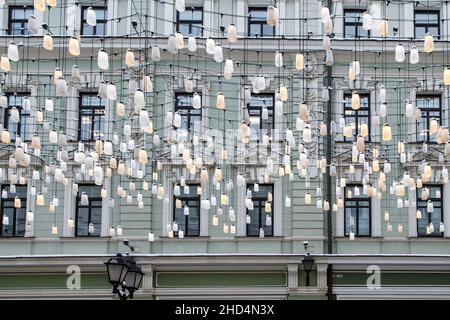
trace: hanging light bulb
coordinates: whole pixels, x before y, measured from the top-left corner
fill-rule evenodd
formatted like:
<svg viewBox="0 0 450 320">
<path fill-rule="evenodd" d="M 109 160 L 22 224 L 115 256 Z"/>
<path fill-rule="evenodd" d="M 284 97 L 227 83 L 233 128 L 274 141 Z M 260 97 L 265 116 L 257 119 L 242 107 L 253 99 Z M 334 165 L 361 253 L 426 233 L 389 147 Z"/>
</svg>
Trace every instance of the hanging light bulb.
<svg viewBox="0 0 450 320">
<path fill-rule="evenodd" d="M 86 17 L 86 23 L 91 26 L 93 27 L 97 25 L 97 22 L 96 13 L 91 6 L 87 8 Z"/>
<path fill-rule="evenodd" d="M 4 54 L 3 54 L 0 61 L 0 69 L 4 72 L 9 72 L 10 70 L 10 62 L 8 57 Z"/>
<path fill-rule="evenodd" d="M 214 51 L 216 46 L 214 40 L 210 38 L 207 38 L 206 43 L 206 50 L 207 54 L 211 54 L 210 55 L 214 54 Z"/>
<path fill-rule="evenodd" d="M 297 70 L 303 70 L 304 68 L 304 57 L 302 53 L 298 52 L 296 55 L 295 66 Z"/>
<path fill-rule="evenodd" d="M 34 15 L 32 15 L 28 18 L 28 22 L 27 29 L 30 34 L 37 34 L 38 32 L 38 24 L 37 20 Z"/>
<path fill-rule="evenodd" d="M 34 0 L 34 9 L 35 9 L 40 12 L 44 12 L 46 8 L 45 4 L 45 0 Z"/>
<path fill-rule="evenodd" d="M 426 34 L 424 40 L 424 52 L 429 53 L 429 54 L 433 52 L 434 48 L 434 43 L 433 36 L 430 34 Z"/>
<path fill-rule="evenodd" d="M 382 135 L 383 141 L 388 141 L 392 140 L 392 132 L 390 127 L 389 124 L 385 124 L 383 127 L 382 131 Z"/>
<path fill-rule="evenodd" d="M 218 44 L 217 44 L 214 49 L 213 57 L 214 59 L 217 63 L 221 63 L 223 60 L 223 52 L 222 47 Z"/>
<path fill-rule="evenodd" d="M 360 109 L 360 97 L 358 93 L 357 92 L 353 92 L 352 95 L 351 103 L 351 107 L 353 110 L 357 110 Z"/>
<path fill-rule="evenodd" d="M 448 67 L 444 69 L 443 77 L 443 81 L 444 85 L 448 86 L 449 84 L 450 86 L 450 67 L 449 69 Z"/>
<path fill-rule="evenodd" d="M 232 74 L 234 71 L 233 61 L 231 58 L 227 58 L 226 62 L 225 60 L 224 71 L 224 77 L 226 80 L 230 80 L 232 78 Z"/>
<path fill-rule="evenodd" d="M 116 114 L 120 117 L 126 116 L 125 115 L 125 106 L 122 102 L 118 102 L 116 106 Z"/>
<path fill-rule="evenodd" d="M 366 12 L 363 13 L 362 20 L 362 26 L 364 30 L 368 31 L 372 29 L 372 17 L 370 13 L 366 11 Z"/>
<path fill-rule="evenodd" d="M 138 159 L 139 157 L 139 162 L 142 164 L 146 164 L 148 161 L 147 151 L 143 149 L 140 149 L 139 152 Z"/>
<path fill-rule="evenodd" d="M 185 10 L 185 0 L 176 0 L 175 3 L 175 9 L 179 12 L 184 12 Z"/>
<path fill-rule="evenodd" d="M 68 49 L 70 54 L 74 56 L 79 56 L 80 54 L 80 43 L 77 37 L 71 37 L 69 41 Z"/>
<path fill-rule="evenodd" d="M 266 21 L 269 26 L 274 27 L 278 25 L 279 21 L 279 11 L 277 7 L 275 6 L 268 6 L 267 11 L 267 17 Z"/>
<path fill-rule="evenodd" d="M 182 33 L 178 32 L 175 33 L 176 43 L 177 49 L 179 50 L 184 48 L 184 41 Z"/>
<path fill-rule="evenodd" d="M 404 62 L 405 58 L 405 53 L 404 46 L 401 44 L 397 44 L 395 50 L 395 61 L 400 63 Z"/>
<path fill-rule="evenodd" d="M 413 46 L 411 47 L 410 56 L 410 64 L 415 64 L 419 63 L 419 52 L 417 48 L 418 47 Z"/>
<path fill-rule="evenodd" d="M 39 206 L 44 206 L 45 204 L 44 195 L 41 193 L 39 193 L 36 197 L 36 205 Z"/>
<path fill-rule="evenodd" d="M 200 96 L 197 92 L 193 94 L 192 103 L 193 108 L 196 109 L 200 109 L 201 107 L 201 98 Z"/>
<path fill-rule="evenodd" d="M 56 95 L 59 97 L 64 97 L 68 95 L 68 86 L 66 80 L 62 77 L 61 76 L 58 80 L 56 88 Z"/>
<path fill-rule="evenodd" d="M 135 56 L 133 51 L 129 49 L 127 49 L 125 57 L 125 63 L 128 67 L 132 67 L 134 64 L 135 60 Z"/>
<path fill-rule="evenodd" d="M 217 109 L 224 109 L 225 107 L 225 102 L 224 98 L 225 99 L 224 95 L 220 92 L 218 92 L 216 100 L 216 105 Z"/>
<path fill-rule="evenodd" d="M 283 67 L 283 54 L 281 52 L 277 51 L 276 50 L 275 57 L 275 67 L 279 68 Z"/>
<path fill-rule="evenodd" d="M 237 41 L 237 30 L 235 25 L 233 24 L 229 24 L 227 30 L 227 38 L 230 43 L 236 43 Z"/>
<path fill-rule="evenodd" d="M 434 134 L 438 131 L 439 125 L 436 119 L 432 119 L 430 122 L 430 127 L 429 131 L 430 135 L 433 135 Z"/>
<path fill-rule="evenodd" d="M 7 53 L 7 57 L 8 55 L 9 60 L 16 62 L 19 61 L 19 53 L 17 45 L 13 42 L 11 41 L 8 46 Z"/>
<path fill-rule="evenodd" d="M 117 98 L 117 93 L 116 86 L 112 83 L 108 83 L 106 91 L 106 97 L 111 100 L 116 100 Z"/>
<path fill-rule="evenodd" d="M 411 117 L 414 115 L 414 108 L 412 104 L 408 101 L 406 101 L 405 112 L 406 117 L 410 118 Z"/>
<path fill-rule="evenodd" d="M 98 68 L 102 70 L 108 70 L 109 68 L 109 60 L 108 55 L 106 51 L 102 49 L 99 49 L 98 53 L 97 62 Z"/>
<path fill-rule="evenodd" d="M 151 57 L 152 60 L 156 62 L 160 61 L 161 59 L 160 49 L 157 45 L 153 45 L 155 46 L 152 46 Z"/>
<path fill-rule="evenodd" d="M 280 91 L 279 94 L 278 99 L 284 102 L 286 102 L 288 99 L 288 92 L 286 86 L 283 84 L 281 84 L 279 90 Z"/>
<path fill-rule="evenodd" d="M 188 51 L 192 52 L 196 52 L 197 50 L 197 46 L 196 39 L 191 33 L 188 39 Z"/>
<path fill-rule="evenodd" d="M 175 35 L 171 34 L 168 39 L 168 43 L 167 48 L 168 52 L 170 52 L 172 54 L 177 54 L 178 52 L 178 47 L 177 40 Z"/>
<path fill-rule="evenodd" d="M 51 35 L 49 34 L 45 34 L 43 38 L 43 48 L 49 51 L 52 51 L 53 49 L 53 40 Z"/>
<path fill-rule="evenodd" d="M 379 32 L 380 36 L 385 37 L 388 35 L 389 28 L 388 25 L 388 21 L 386 19 L 382 19 L 379 23 Z"/>
<path fill-rule="evenodd" d="M 139 89 L 135 91 L 134 96 L 134 105 L 137 110 L 139 110 L 145 107 L 145 97 L 144 92 L 140 89 Z"/>
</svg>

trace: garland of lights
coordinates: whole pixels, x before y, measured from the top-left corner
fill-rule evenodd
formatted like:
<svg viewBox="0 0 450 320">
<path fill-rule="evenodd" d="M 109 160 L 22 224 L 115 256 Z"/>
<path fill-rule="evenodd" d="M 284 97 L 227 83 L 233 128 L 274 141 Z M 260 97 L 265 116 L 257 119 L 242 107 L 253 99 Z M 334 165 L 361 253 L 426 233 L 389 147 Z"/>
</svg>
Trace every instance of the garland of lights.
<svg viewBox="0 0 450 320">
<path fill-rule="evenodd" d="M 360 94 L 370 89 L 376 91 L 377 111 L 370 121 L 381 129 L 379 145 L 368 142 L 369 123 L 362 123 L 358 130 L 341 115 L 333 110 L 333 119 L 326 119 L 324 109 L 336 90 L 326 87 L 320 88 L 317 79 L 327 77 L 325 67 L 334 65 L 333 40 L 333 18 L 328 7 L 323 6 L 317 18 L 321 20 L 323 33 L 319 38 L 304 33 L 304 18 L 299 23 L 303 32 L 296 37 L 276 36 L 278 47 L 274 52 L 264 49 L 264 39 L 256 55 L 248 49 L 249 40 L 239 37 L 243 34 L 233 22 L 224 28 L 208 30 L 211 35 L 205 39 L 191 35 L 186 39 L 179 31 L 169 35 L 146 31 L 138 10 L 131 16 L 139 18 L 132 34 L 102 39 L 80 37 L 70 26 L 75 25 L 77 4 L 57 4 L 57 0 L 34 0 L 34 10 L 41 13 L 56 7 L 66 9 L 67 36 L 54 36 L 51 30 L 63 27 L 43 25 L 42 43 L 36 45 L 36 37 L 12 37 L 0 59 L 0 70 L 4 73 L 0 108 L 9 108 L 7 93 L 22 85 L 34 87 L 34 92 L 22 99 L 21 107 L 10 107 L 9 122 L 17 125 L 21 120 L 20 109 L 32 115 L 37 129 L 29 142 L 18 136 L 13 138 L 7 128 L 1 128 L 1 151 L 8 162 L 6 171 L 0 167 L 0 178 L 10 180 L 10 193 L 14 194 L 15 185 L 30 183 L 36 207 L 48 207 L 49 213 L 55 213 L 60 203 L 56 194 L 48 195 L 48 185 L 71 185 L 75 196 L 78 191 L 78 181 L 90 180 L 101 187 L 101 197 L 108 200 L 109 207 L 114 208 L 113 192 L 129 203 L 136 203 L 140 210 L 144 208 L 143 193 L 150 193 L 159 201 L 170 202 L 169 189 L 177 197 L 190 192 L 187 180 L 200 180 L 201 209 L 212 212 L 212 225 L 218 227 L 222 220 L 224 233 L 236 234 L 235 209 L 239 205 L 232 195 L 233 188 L 247 188 L 247 182 L 253 182 L 256 193 L 260 184 L 284 178 L 304 180 L 306 189 L 310 190 L 310 178 L 327 179 L 327 175 L 336 178 L 335 202 L 324 200 L 321 186 L 316 189 L 316 207 L 326 212 L 344 208 L 344 188 L 359 169 L 362 173 L 362 188 L 347 189 L 347 198 L 362 194 L 380 199 L 388 191 L 397 198 L 397 208 L 415 206 L 415 200 L 406 198 L 407 192 L 421 187 L 421 201 L 427 201 L 427 213 L 434 211 L 428 188 L 422 186 L 432 180 L 436 171 L 440 173 L 440 181 L 448 183 L 447 159 L 450 155 L 449 129 L 432 118 L 427 132 L 438 143 L 431 148 L 425 142 L 418 151 L 401 139 L 394 145 L 392 140 L 405 136 L 401 116 L 416 122 L 422 118 L 422 112 L 411 100 L 389 101 L 389 94 L 417 89 L 409 70 L 429 70 L 438 67 L 443 74 L 439 83 L 446 91 L 450 83 L 450 70 L 447 60 L 415 69 L 423 54 L 426 60 L 442 45 L 448 47 L 448 39 L 441 39 L 436 46 L 432 34 L 426 34 L 422 45 L 399 43 L 394 46 L 394 60 L 388 61 L 386 46 L 390 46 L 390 40 L 406 41 L 390 34 L 390 22 L 378 12 L 379 7 L 371 6 L 361 16 L 363 29 L 379 35 L 371 37 L 381 40 L 383 50 L 374 52 L 374 59 L 381 59 L 382 76 L 377 76 L 377 68 L 358 61 L 357 46 L 364 46 L 364 36 L 356 40 L 347 74 L 338 77 L 352 89 L 350 103 L 352 111 L 362 107 Z M 71 121 L 67 102 L 73 98 L 73 89 L 95 89 L 101 99 L 114 109 L 114 116 L 108 115 L 104 128 L 93 143 L 77 142 L 78 132 L 66 124 Z M 280 134 L 264 132 L 259 142 L 252 141 L 250 116 L 246 107 L 254 95 L 274 88 L 276 92 L 272 114 L 285 129 Z M 180 113 L 172 110 L 174 88 L 181 88 L 192 95 L 192 108 L 208 111 L 207 120 L 217 122 L 217 127 L 202 124 L 199 132 L 185 134 Z M 352 139 L 356 140 L 340 153 L 334 153 L 331 162 L 326 162 L 324 140 L 330 137 Z M 393 88 L 386 75 L 388 63 L 397 65 L 405 83 Z M 267 7 L 267 25 L 277 28 L 284 20 L 275 4 Z M 174 168 L 174 188 L 165 185 L 161 172 L 167 167 Z M 245 171 L 229 169 L 247 164 L 259 168 L 257 182 Z M 267 214 L 266 225 L 272 224 L 273 195 L 269 193 L 264 208 Z M 28 31 L 34 36 L 42 29 L 34 15 L 28 19 Z M 374 83 L 361 87 L 357 85 L 372 67 L 375 71 Z M 167 235 L 184 237 L 176 222 L 168 221 Z M 91 26 L 98 24 L 95 11 L 90 6 L 86 13 L 86 23 Z M 120 183 L 107 189 L 104 182 L 115 173 L 120 176 Z M 252 190 L 246 189 L 245 208 L 253 211 Z M 400 114 L 390 114 L 389 104 L 405 104 Z M 174 205 L 189 216 L 189 207 L 176 198 Z M 123 228 L 110 225 L 109 236 L 123 235 Z M 184 0 L 175 0 L 174 11 L 187 11 Z M 284 195 L 283 205 L 290 208 L 292 189 Z M 300 40 L 294 51 L 284 45 L 292 40 Z M 31 210 L 26 215 L 28 232 L 34 218 Z M 304 204 L 312 205 L 312 192 L 306 191 Z M 390 172 L 393 162 L 401 164 L 401 172 Z M 266 105 L 262 109 L 262 121 L 270 119 Z M 386 210 L 387 231 L 393 231 L 390 216 Z M 57 61 L 46 58 L 53 51 L 59 51 Z M 51 75 L 40 69 L 47 70 L 52 63 L 56 64 Z M 14 207 L 21 208 L 20 197 L 15 197 Z M 81 204 L 88 204 L 88 196 L 82 193 Z M 151 12 L 146 18 L 164 21 Z M 51 228 L 51 234 L 58 235 L 56 222 Z M 435 231 L 431 222 L 427 227 L 428 235 Z M 298 93 L 301 100 L 295 108 L 293 102 Z M 166 87 L 161 89 L 156 78 L 161 78 Z M 237 111 L 243 114 L 243 121 L 234 117 Z M 74 221 L 70 217 L 66 225 L 73 229 Z M 156 238 L 151 230 L 147 238 L 152 241 Z M 210 12 L 217 18 L 225 13 Z M 8 217 L 3 217 L 3 224 L 9 224 Z M 2 197 L 6 198 L 9 192 L 2 190 Z M 443 233 L 444 225 L 442 221 L 438 229 Z M 397 117 L 399 128 L 392 127 Z M 266 65 L 269 55 L 274 63 Z M 322 48 L 315 48 L 320 38 Z M 397 232 L 404 232 L 399 222 Z M 69 61 L 76 61 L 77 65 L 69 66 Z M 143 191 L 137 192 L 136 181 Z M 319 62 L 319 56 L 324 56 L 324 63 Z M 251 159 L 256 148 L 256 161 Z M 262 227 L 258 235 L 265 237 Z M 424 214 L 418 210 L 417 219 Z M 209 107 L 208 100 L 216 101 Z M 206 195 L 205 189 L 214 190 Z M 89 233 L 95 228 L 90 224 Z"/>
</svg>

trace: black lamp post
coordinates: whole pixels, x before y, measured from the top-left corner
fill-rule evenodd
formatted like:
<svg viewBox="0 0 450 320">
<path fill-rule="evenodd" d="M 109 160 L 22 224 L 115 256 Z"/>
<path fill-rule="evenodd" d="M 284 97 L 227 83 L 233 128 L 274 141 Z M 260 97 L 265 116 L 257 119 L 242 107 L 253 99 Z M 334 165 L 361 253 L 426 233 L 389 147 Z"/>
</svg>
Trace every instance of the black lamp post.
<svg viewBox="0 0 450 320">
<path fill-rule="evenodd" d="M 132 299 L 134 291 L 138 290 L 144 274 L 141 269 L 130 255 L 123 256 L 119 252 L 115 257 L 111 258 L 106 262 L 105 262 L 107 269 L 109 281 L 113 287 L 112 293 L 117 294 L 121 300 L 127 300 L 128 298 Z"/>
<path fill-rule="evenodd" d="M 310 284 L 310 273 L 312 270 L 314 264 L 314 260 L 310 253 L 306 253 L 306 256 L 303 257 L 302 262 L 304 269 L 306 273 L 306 286 L 309 286 Z"/>
</svg>

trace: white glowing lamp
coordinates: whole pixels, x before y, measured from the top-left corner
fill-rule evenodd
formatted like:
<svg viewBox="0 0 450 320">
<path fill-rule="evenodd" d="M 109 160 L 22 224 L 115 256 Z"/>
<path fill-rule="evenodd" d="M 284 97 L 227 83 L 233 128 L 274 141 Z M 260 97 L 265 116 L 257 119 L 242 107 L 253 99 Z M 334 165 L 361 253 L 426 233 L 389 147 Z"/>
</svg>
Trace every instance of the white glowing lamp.
<svg viewBox="0 0 450 320">
<path fill-rule="evenodd" d="M 10 60 L 15 62 L 19 61 L 19 54 L 18 47 L 14 42 L 10 42 L 8 46 L 7 53 L 7 55 L 9 59 Z"/>
<path fill-rule="evenodd" d="M 108 70 L 109 68 L 109 59 L 108 54 L 105 50 L 101 49 L 99 49 L 97 59 L 97 65 L 99 69 L 104 70 Z"/>
<path fill-rule="evenodd" d="M 274 27 L 278 25 L 279 21 L 279 11 L 277 7 L 275 6 L 268 6 L 267 11 L 267 17 L 266 21 L 268 25 Z"/>
<path fill-rule="evenodd" d="M 404 62 L 405 58 L 405 53 L 404 46 L 401 44 L 397 44 L 395 50 L 395 61 L 400 63 Z"/>
<path fill-rule="evenodd" d="M 419 52 L 417 48 L 418 47 L 412 46 L 410 53 L 410 61 L 409 59 L 410 64 L 415 64 L 419 63 Z"/>
<path fill-rule="evenodd" d="M 34 9 L 35 9 L 40 12 L 44 12 L 46 8 L 45 4 L 45 0 L 34 0 Z"/>
<path fill-rule="evenodd" d="M 196 38 L 191 34 L 188 39 L 188 51 L 192 52 L 196 52 L 197 50 L 197 45 Z"/>
<path fill-rule="evenodd" d="M 430 34 L 426 34 L 424 40 L 424 52 L 428 53 L 432 53 L 434 49 L 434 43 L 433 36 Z"/>
<path fill-rule="evenodd" d="M 135 56 L 133 51 L 129 49 L 126 52 L 125 59 L 125 63 L 128 67 L 132 67 L 134 64 L 135 60 Z"/>
<path fill-rule="evenodd" d="M 80 54 L 80 43 L 77 37 L 71 37 L 69 41 L 68 49 L 70 54 L 74 56 L 79 56 Z"/>
<path fill-rule="evenodd" d="M 0 60 L 0 69 L 4 72 L 9 72 L 10 70 L 10 62 L 8 57 L 4 54 L 3 54 Z"/>
<path fill-rule="evenodd" d="M 86 13 L 86 23 L 89 25 L 93 27 L 97 25 L 97 21 L 95 9 L 94 11 L 92 7 L 88 7 Z"/>
<path fill-rule="evenodd" d="M 227 38 L 230 43 L 236 43 L 237 41 L 237 29 L 235 25 L 233 24 L 229 24 L 227 30 Z"/>
<path fill-rule="evenodd" d="M 45 34 L 43 38 L 43 48 L 49 51 L 52 51 L 53 49 L 53 40 L 51 35 L 49 34 Z"/>
</svg>

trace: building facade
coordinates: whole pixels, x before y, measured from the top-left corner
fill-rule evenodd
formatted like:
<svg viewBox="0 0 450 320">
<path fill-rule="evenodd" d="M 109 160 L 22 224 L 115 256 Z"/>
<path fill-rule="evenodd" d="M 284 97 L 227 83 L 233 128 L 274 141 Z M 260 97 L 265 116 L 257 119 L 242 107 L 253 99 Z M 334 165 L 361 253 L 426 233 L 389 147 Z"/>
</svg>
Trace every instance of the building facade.
<svg viewBox="0 0 450 320">
<path fill-rule="evenodd" d="M 185 10 L 178 10 L 176 1 L 59 1 L 55 6 L 38 1 L 6 0 L 0 6 L 1 49 L 5 55 L 12 41 L 18 48 L 19 61 L 10 60 L 10 72 L 2 68 L 1 92 L 7 103 L 1 102 L 2 143 L 0 153 L 2 187 L 0 249 L 0 298 L 64 298 L 113 299 L 103 262 L 111 256 L 127 250 L 122 241 L 127 238 L 135 248 L 134 255 L 146 274 L 136 298 L 148 299 L 231 298 L 266 299 L 375 299 L 379 298 L 446 299 L 450 297 L 449 267 L 450 263 L 450 194 L 447 169 L 449 91 L 442 72 L 448 67 L 449 13 L 446 1 L 418 1 L 206 0 L 186 1 Z M 308 251 L 316 261 L 308 285 L 301 260 Z M 141 90 L 150 121 L 144 129 L 135 91 Z M 276 5 L 280 19 L 274 27 L 267 25 L 267 6 Z M 173 54 L 169 38 L 180 34 L 185 38 Z M 20 163 L 19 147 L 33 155 L 26 165 Z M 237 41 L 229 41 L 229 24 L 235 25 Z M 242 142 L 242 123 L 249 129 L 248 141 Z M 429 34 L 433 39 L 432 53 L 423 42 Z M 231 58 L 232 75 L 221 73 Z M 99 50 L 110 54 L 103 66 Z M 9 132 L 11 143 L 3 141 L 3 131 Z M 385 140 L 386 126 L 391 128 L 391 139 Z M 147 161 L 136 161 L 145 149 Z M 65 78 L 67 88 L 61 88 L 60 77 Z M 187 169 L 185 156 L 194 163 Z M 36 148 L 36 135 L 43 148 Z M 440 134 L 447 128 L 447 140 Z M 222 58 L 215 47 L 221 46 Z M 129 51 L 134 55 L 129 65 Z"/>
</svg>

